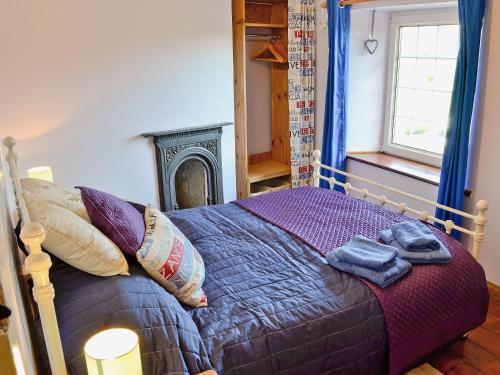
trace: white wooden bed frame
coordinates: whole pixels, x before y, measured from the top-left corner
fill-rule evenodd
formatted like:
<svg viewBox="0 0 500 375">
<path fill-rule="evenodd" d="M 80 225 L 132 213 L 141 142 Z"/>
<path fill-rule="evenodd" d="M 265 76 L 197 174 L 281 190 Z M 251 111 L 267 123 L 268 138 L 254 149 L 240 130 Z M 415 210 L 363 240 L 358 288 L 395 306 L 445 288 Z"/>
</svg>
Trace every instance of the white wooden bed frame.
<svg viewBox="0 0 500 375">
<path fill-rule="evenodd" d="M 485 213 L 488 208 L 488 202 L 484 200 L 477 201 L 476 207 L 479 212 L 475 215 L 441 205 L 437 203 L 364 178 L 341 171 L 321 163 L 321 153 L 317 150 L 313 152 L 314 186 L 319 187 L 320 180 L 327 181 L 332 189 L 337 185 L 342 186 L 347 194 L 357 192 L 364 198 L 373 198 L 381 205 L 389 205 L 395 207 L 402 213 L 409 213 L 417 215 L 421 220 L 443 224 L 448 234 L 454 229 L 473 237 L 473 243 L 471 252 L 475 259 L 478 259 L 481 245 L 484 239 L 484 230 L 486 223 Z M 4 173 L 3 177 L 11 182 L 15 198 L 15 205 L 17 213 L 22 220 L 22 228 L 20 237 L 29 250 L 29 254 L 26 258 L 24 263 L 25 269 L 31 276 L 33 280 L 33 296 L 38 308 L 51 368 L 53 375 L 63 375 L 67 373 L 53 300 L 55 295 L 54 288 L 49 278 L 49 270 L 51 266 L 50 256 L 42 251 L 41 245 L 45 238 L 45 231 L 41 225 L 30 221 L 29 215 L 23 195 L 17 163 L 18 157 L 14 151 L 15 139 L 8 136 L 3 143 L 7 148 L 6 160 L 9 166 L 10 174 Z M 328 178 L 321 175 L 321 168 L 343 175 L 352 180 L 357 180 L 377 187 L 392 193 L 442 209 L 472 220 L 474 224 L 474 231 L 455 224 L 451 221 L 443 221 L 434 217 L 426 211 L 421 211 L 411 208 L 407 203 L 400 203 L 387 199 L 385 195 L 378 195 L 370 193 L 366 188 L 355 188 L 350 182 L 344 183 L 337 181 L 332 177 Z M 14 249 L 1 249 L 0 256 L 6 256 L 19 253 L 16 245 Z M 26 369 L 28 374 L 34 374 L 33 364 L 28 363 L 24 366 L 32 366 L 32 370 Z M 24 348 L 31 348 L 31 343 L 25 343 Z M 14 222 L 13 218 L 15 214 L 11 212 L 11 226 Z M 28 340 L 28 335 L 24 334 L 25 340 Z M 19 288 L 25 287 L 19 284 Z M 34 357 L 31 352 L 30 358 Z"/>
</svg>

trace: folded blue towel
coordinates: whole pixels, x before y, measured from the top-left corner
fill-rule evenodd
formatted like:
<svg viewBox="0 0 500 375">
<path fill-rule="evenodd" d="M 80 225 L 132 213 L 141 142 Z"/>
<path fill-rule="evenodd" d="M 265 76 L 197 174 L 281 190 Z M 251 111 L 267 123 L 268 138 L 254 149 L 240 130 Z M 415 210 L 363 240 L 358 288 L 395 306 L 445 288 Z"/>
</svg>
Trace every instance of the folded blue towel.
<svg viewBox="0 0 500 375">
<path fill-rule="evenodd" d="M 337 259 L 343 262 L 379 271 L 383 271 L 394 265 L 394 261 L 398 253 L 397 248 L 379 243 L 369 239 L 361 235 L 357 235 L 349 242 L 335 251 Z"/>
<path fill-rule="evenodd" d="M 427 251 L 438 250 L 441 245 L 434 234 L 426 225 L 419 221 L 414 220 L 412 221 L 408 221 L 396 224 L 391 229 L 393 234 L 396 239 L 406 250 L 413 251 L 420 251 L 424 252 Z"/>
<path fill-rule="evenodd" d="M 427 252 L 422 251 L 416 252 L 407 250 L 397 241 L 392 233 L 391 229 L 387 229 L 380 232 L 380 237 L 386 244 L 397 248 L 399 257 L 408 261 L 414 264 L 446 263 L 450 262 L 452 257 L 450 253 L 446 247 L 440 242 L 440 247 L 438 250 L 426 251 Z"/>
<path fill-rule="evenodd" d="M 339 260 L 336 255 L 336 251 L 335 250 L 326 255 L 327 262 L 333 267 L 341 271 L 349 273 L 369 280 L 383 288 L 387 287 L 407 274 L 411 269 L 411 263 L 408 262 L 398 257 L 395 258 L 393 266 L 381 272 L 378 272 L 371 269 L 351 264 L 345 263 Z"/>
</svg>

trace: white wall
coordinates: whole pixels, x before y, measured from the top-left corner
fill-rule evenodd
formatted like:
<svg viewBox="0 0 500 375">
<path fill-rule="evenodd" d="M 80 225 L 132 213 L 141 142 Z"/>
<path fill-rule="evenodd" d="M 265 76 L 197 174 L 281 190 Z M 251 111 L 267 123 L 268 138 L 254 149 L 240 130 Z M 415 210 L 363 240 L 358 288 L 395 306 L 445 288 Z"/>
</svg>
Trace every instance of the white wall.
<svg viewBox="0 0 500 375">
<path fill-rule="evenodd" d="M 374 151 L 380 149 L 382 140 L 382 130 L 384 122 L 386 69 L 387 65 L 387 47 L 389 36 L 389 12 L 377 9 L 375 17 L 375 28 L 374 36 L 380 43 L 374 55 L 370 55 L 363 44 L 370 34 L 372 9 L 353 9 L 351 11 L 351 36 L 349 76 L 348 111 L 347 147 L 349 151 Z M 317 28 L 317 56 L 316 127 L 316 147 L 321 149 L 324 118 L 325 99 L 328 65 L 328 31 Z M 318 7 L 317 12 L 324 11 Z"/>
<path fill-rule="evenodd" d="M 272 144 L 271 121 L 271 71 L 272 64 L 265 62 L 252 60 L 251 57 L 257 55 L 267 42 L 265 41 L 248 39 L 246 42 L 246 54 L 247 58 L 246 65 L 247 110 L 247 134 L 248 154 L 251 155 L 271 151 Z"/>
<path fill-rule="evenodd" d="M 488 199 L 491 207 L 487 213 L 488 219 L 486 231 L 486 237 L 481 254 L 481 263 L 485 268 L 488 279 L 500 286 L 500 251 L 499 247 L 500 241 L 500 201 L 498 191 L 500 180 L 499 164 L 500 158 L 500 149 L 499 145 L 500 135 L 499 113 L 500 107 L 500 0 L 488 1 L 487 14 L 485 24 L 482 74 L 480 100 L 478 115 L 479 133 L 476 139 L 477 145 L 474 157 L 473 169 L 474 175 L 471 188 L 473 192 L 471 199 L 467 202 L 470 209 L 478 199 Z"/>
<path fill-rule="evenodd" d="M 321 148 L 323 137 L 323 126 L 325 118 L 325 97 L 328 73 L 328 27 L 322 30 L 318 22 L 326 10 L 321 8 L 321 1 L 316 1 L 316 80 L 316 96 L 315 100 L 316 104 L 316 110 L 314 115 L 316 136 L 314 147 L 317 149 L 321 150 Z"/>
<path fill-rule="evenodd" d="M 315 130 L 316 134 L 315 141 L 315 148 L 321 151 L 324 121 L 325 97 L 327 83 L 328 61 L 328 31 L 326 27 L 323 31 L 317 21 L 316 28 L 316 83 L 315 102 L 316 106 L 315 111 Z M 321 1 L 316 1 L 316 8 L 317 20 L 319 20 L 326 11 L 320 7 Z"/>
<path fill-rule="evenodd" d="M 51 165 L 56 181 L 65 186 L 84 185 L 93 186 L 134 201 L 157 203 L 157 185 L 154 152 L 151 142 L 139 136 L 142 132 L 166 130 L 234 120 L 233 98 L 231 0 L 196 1 L 135 0 L 35 1 L 2 0 L 0 4 L 0 137 L 13 136 L 18 139 L 21 171 L 36 165 Z M 223 138 L 223 163 L 225 200 L 232 200 L 235 196 L 234 127 L 225 127 Z"/>
<path fill-rule="evenodd" d="M 430 200 L 435 201 L 437 195 L 438 187 L 434 185 L 386 170 L 368 165 L 354 160 L 347 160 L 347 170 L 351 173 L 395 188 Z M 389 199 L 396 202 L 406 202 L 413 208 L 420 210 L 426 210 L 433 213 L 435 208 L 418 201 L 405 199 L 398 194 L 392 193 L 382 189 L 354 180 L 350 181 L 353 186 L 360 188 L 366 188 L 372 193 L 380 195 L 384 195 Z M 396 209 L 391 206 L 386 207 L 390 209 Z"/>
<path fill-rule="evenodd" d="M 375 18 L 375 29 L 374 38 L 378 40 L 379 46 L 373 55 L 369 54 L 364 45 L 370 32 L 372 10 L 368 9 L 356 10 L 354 9 L 351 14 L 350 80 L 349 82 L 348 113 L 347 147 L 348 151 L 372 151 L 380 149 L 382 141 L 382 130 L 384 125 L 385 107 L 387 53 L 389 34 L 389 13 L 381 10 L 376 11 Z"/>
</svg>

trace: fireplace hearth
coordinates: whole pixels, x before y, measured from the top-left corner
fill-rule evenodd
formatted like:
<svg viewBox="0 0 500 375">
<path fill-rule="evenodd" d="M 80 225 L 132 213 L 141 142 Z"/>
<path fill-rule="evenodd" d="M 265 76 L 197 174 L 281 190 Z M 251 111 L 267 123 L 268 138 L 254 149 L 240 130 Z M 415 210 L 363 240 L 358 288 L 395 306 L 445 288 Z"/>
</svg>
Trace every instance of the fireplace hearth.
<svg viewBox="0 0 500 375">
<path fill-rule="evenodd" d="M 168 211 L 223 203 L 221 144 L 221 137 L 224 126 L 231 125 L 231 123 L 220 123 L 211 125 L 160 132 L 144 133 L 143 137 L 153 137 L 153 142 L 155 149 L 161 207 L 162 211 Z"/>
</svg>

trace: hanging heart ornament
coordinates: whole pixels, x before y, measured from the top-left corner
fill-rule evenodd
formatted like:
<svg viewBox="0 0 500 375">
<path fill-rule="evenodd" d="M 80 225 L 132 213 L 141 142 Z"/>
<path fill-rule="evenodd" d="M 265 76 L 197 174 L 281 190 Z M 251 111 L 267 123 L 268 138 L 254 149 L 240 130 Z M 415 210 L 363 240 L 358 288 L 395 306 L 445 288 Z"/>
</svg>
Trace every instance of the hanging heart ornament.
<svg viewBox="0 0 500 375">
<path fill-rule="evenodd" d="M 379 44 L 378 40 L 374 39 L 369 39 L 365 41 L 365 47 L 371 55 L 373 55 L 377 49 Z"/>
<path fill-rule="evenodd" d="M 371 32 L 369 35 L 369 39 L 365 41 L 364 46 L 365 44 L 365 47 L 371 55 L 373 55 L 377 49 L 379 44 L 378 39 L 377 41 L 374 37 L 375 14 L 375 10 L 372 11 L 371 20 Z"/>
</svg>

